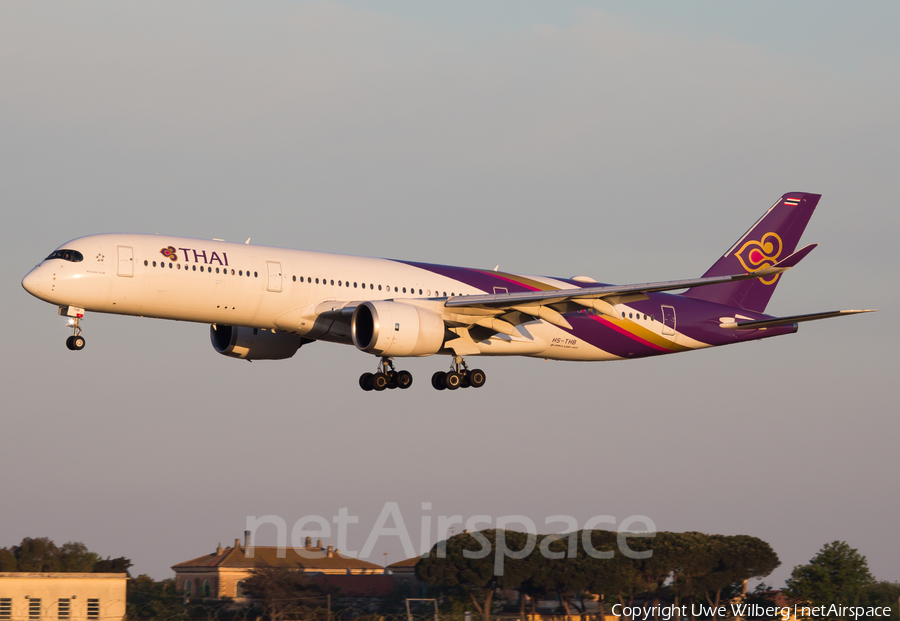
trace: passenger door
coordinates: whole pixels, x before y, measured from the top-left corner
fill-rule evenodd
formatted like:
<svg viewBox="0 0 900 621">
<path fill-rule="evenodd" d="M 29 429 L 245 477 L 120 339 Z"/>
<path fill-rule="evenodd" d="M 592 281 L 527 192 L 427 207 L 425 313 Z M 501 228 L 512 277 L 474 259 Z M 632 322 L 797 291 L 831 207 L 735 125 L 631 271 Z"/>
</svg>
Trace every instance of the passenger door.
<svg viewBox="0 0 900 621">
<path fill-rule="evenodd" d="M 661 307 L 663 318 L 663 324 L 662 333 L 663 335 L 672 336 L 676 334 L 676 316 L 674 307 L 670 306 L 663 306 Z"/>
<path fill-rule="evenodd" d="M 268 275 L 267 290 L 271 292 L 282 292 L 282 271 L 280 262 L 270 261 L 266 261 Z"/>
<path fill-rule="evenodd" d="M 132 247 L 124 246 L 117 246 L 117 275 L 123 277 L 133 277 L 133 251 Z"/>
</svg>

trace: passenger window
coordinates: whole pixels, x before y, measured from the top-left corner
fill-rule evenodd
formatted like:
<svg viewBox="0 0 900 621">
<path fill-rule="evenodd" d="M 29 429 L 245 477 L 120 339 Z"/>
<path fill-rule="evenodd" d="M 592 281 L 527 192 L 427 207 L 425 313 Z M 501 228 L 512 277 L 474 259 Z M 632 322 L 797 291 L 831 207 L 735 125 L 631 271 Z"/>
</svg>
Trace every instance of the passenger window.
<svg viewBox="0 0 900 621">
<path fill-rule="evenodd" d="M 157 262 L 155 261 L 153 261 L 152 266 L 155 267 L 157 266 Z"/>
<path fill-rule="evenodd" d="M 422 295 L 422 289 L 419 289 L 419 295 Z"/>
<path fill-rule="evenodd" d="M 624 312 L 622 312 L 622 318 L 625 318 L 626 317 L 626 313 Z"/>
<path fill-rule="evenodd" d="M 148 266 L 148 261 L 146 260 L 144 260 L 144 266 Z"/>
<path fill-rule="evenodd" d="M 258 272 L 254 271 L 254 277 L 258 277 Z"/>
<path fill-rule="evenodd" d="M 219 269 L 217 266 L 216 271 L 217 275 L 219 273 Z"/>
<path fill-rule="evenodd" d="M 334 286 L 334 280 L 332 280 L 334 279 L 330 280 L 330 285 L 333 286 Z"/>
<path fill-rule="evenodd" d="M 382 285 L 378 285 L 378 290 L 381 291 L 382 289 Z"/>
<path fill-rule="evenodd" d="M 295 274 L 292 278 L 293 281 L 296 282 L 296 276 Z"/>
<path fill-rule="evenodd" d="M 406 293 L 407 289 L 406 291 L 406 287 L 403 287 L 402 292 L 405 293 Z"/>
<path fill-rule="evenodd" d="M 177 264 L 177 269 L 181 270 L 179 269 L 181 269 L 181 264 L 179 264 L 181 263 Z"/>
<path fill-rule="evenodd" d="M 354 288 L 357 288 L 357 282 L 354 282 L 353 285 Z"/>
<path fill-rule="evenodd" d="M 196 265 L 193 265 L 192 268 L 193 271 L 196 271 L 197 267 Z"/>
<path fill-rule="evenodd" d="M 172 269 L 173 269 L 174 264 L 170 262 L 168 265 L 169 268 Z"/>
</svg>

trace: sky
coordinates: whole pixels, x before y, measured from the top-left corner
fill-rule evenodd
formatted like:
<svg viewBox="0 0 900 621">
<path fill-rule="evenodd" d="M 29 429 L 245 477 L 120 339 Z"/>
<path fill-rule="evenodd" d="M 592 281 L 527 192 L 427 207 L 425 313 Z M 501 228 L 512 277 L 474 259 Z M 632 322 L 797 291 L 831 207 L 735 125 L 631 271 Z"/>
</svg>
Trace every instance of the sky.
<svg viewBox="0 0 900 621">
<path fill-rule="evenodd" d="M 764 581 L 777 586 L 828 542 L 843 539 L 866 556 L 876 578 L 900 582 L 900 538 L 894 536 L 900 500 L 895 387 L 898 258 L 891 245 L 899 223 L 897 163 L 900 159 L 900 4 L 799 2 L 641 4 L 621 2 L 267 2 L 0 3 L 0 203 L 6 240 L 0 249 L 0 284 L 7 328 L 0 370 L 0 547 L 31 536 L 81 542 L 104 556 L 129 556 L 137 573 L 170 578 L 171 566 L 230 544 L 254 517 L 274 516 L 299 533 L 310 516 L 357 515 L 344 549 L 361 551 L 384 511 L 401 515 L 412 542 L 435 541 L 439 516 L 489 516 L 484 529 L 506 516 L 526 516 L 544 533 L 563 529 L 545 519 L 566 514 L 581 527 L 593 516 L 646 517 L 660 530 L 754 535 L 772 544 L 783 565 Z M 316 250 L 627 283 L 698 277 L 784 192 L 824 194 L 802 241 L 820 247 L 784 278 L 767 311 L 780 316 L 845 308 L 879 308 L 879 313 L 806 324 L 795 335 L 742 345 L 622 363 L 570 363 L 516 358 L 476 360 L 489 379 L 478 391 L 434 392 L 428 378 L 450 360 L 434 357 L 401 361 L 416 377 L 411 390 L 363 393 L 356 380 L 377 361 L 352 347 L 312 343 L 288 361 L 245 363 L 215 353 L 205 325 L 89 314 L 82 324 L 88 346 L 77 354 L 66 349 L 64 320 L 19 285 L 29 269 L 68 239 L 99 232 L 163 233 Z M 406 557 L 400 536 L 374 538 L 368 561 L 393 563 Z M 269 524 L 257 530 L 256 543 L 275 545 L 278 531 Z"/>
</svg>

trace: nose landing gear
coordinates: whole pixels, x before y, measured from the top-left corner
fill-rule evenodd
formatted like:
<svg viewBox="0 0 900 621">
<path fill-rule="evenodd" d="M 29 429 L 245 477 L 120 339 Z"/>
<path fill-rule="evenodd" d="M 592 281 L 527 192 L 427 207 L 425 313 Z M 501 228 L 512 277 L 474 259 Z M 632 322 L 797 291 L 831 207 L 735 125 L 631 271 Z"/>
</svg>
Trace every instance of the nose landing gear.
<svg viewBox="0 0 900 621">
<path fill-rule="evenodd" d="M 382 357 L 380 363 L 380 370 L 374 374 L 370 373 L 365 373 L 360 376 L 359 381 L 360 387 L 365 391 L 382 391 L 386 389 L 407 389 L 412 385 L 413 377 L 409 371 L 404 370 L 396 371 L 391 357 Z"/>
<path fill-rule="evenodd" d="M 85 339 L 81 335 L 80 321 L 84 315 L 84 309 L 73 307 L 59 307 L 59 314 L 69 317 L 66 326 L 73 329 L 74 334 L 66 339 L 66 345 L 69 350 L 78 351 L 84 348 L 85 344 Z"/>
<path fill-rule="evenodd" d="M 483 386 L 486 380 L 486 374 L 480 369 L 475 369 L 469 370 L 465 360 L 459 356 L 455 356 L 451 364 L 451 370 L 448 372 L 436 372 L 432 377 L 432 386 L 438 390 L 455 390 L 458 388 L 472 387 L 477 388 Z"/>
</svg>

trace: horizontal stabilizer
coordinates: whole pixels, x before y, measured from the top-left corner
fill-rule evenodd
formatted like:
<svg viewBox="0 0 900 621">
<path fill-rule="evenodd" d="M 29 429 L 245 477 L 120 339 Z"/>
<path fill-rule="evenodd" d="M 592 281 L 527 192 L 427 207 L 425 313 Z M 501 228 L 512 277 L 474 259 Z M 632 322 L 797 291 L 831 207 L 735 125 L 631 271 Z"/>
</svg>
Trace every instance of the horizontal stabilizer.
<svg viewBox="0 0 900 621">
<path fill-rule="evenodd" d="M 867 309 L 865 310 L 843 310 L 792 316 L 786 317 L 767 319 L 749 321 L 721 323 L 720 327 L 726 329 L 744 330 L 751 329 L 758 329 L 790 325 L 802 322 L 818 320 L 847 315 L 872 312 L 876 312 L 878 309 Z"/>
</svg>

